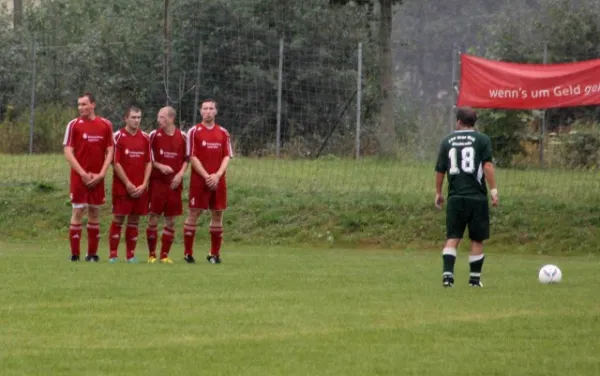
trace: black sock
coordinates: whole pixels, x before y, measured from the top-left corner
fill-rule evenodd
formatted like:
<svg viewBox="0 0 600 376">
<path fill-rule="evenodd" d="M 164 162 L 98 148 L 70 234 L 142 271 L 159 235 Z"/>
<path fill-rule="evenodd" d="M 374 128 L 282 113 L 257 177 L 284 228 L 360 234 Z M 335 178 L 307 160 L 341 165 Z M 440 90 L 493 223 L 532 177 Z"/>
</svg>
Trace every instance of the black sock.
<svg viewBox="0 0 600 376">
<path fill-rule="evenodd" d="M 449 276 L 453 277 L 454 273 L 454 267 L 456 259 L 456 249 L 452 248 L 444 248 L 442 253 L 443 263 L 443 276 Z"/>
<path fill-rule="evenodd" d="M 470 280 L 475 281 L 479 281 L 481 276 L 482 269 L 484 262 L 485 258 L 483 254 L 475 256 L 472 256 L 474 255 L 469 256 L 470 274 Z"/>
</svg>

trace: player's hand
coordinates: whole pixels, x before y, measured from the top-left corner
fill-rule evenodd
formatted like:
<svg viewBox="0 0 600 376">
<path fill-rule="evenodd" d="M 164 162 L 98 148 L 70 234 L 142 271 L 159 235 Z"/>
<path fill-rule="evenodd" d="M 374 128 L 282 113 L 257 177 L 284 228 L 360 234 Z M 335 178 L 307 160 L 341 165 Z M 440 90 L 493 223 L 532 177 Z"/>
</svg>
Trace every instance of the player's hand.
<svg viewBox="0 0 600 376">
<path fill-rule="evenodd" d="M 176 190 L 180 185 L 183 179 L 183 174 L 178 173 L 178 174 L 175 175 L 171 183 L 170 187 L 172 190 Z"/>
<path fill-rule="evenodd" d="M 174 171 L 170 166 L 166 165 L 162 165 L 160 169 L 161 172 L 165 175 L 173 174 L 174 172 Z"/>
<path fill-rule="evenodd" d="M 435 204 L 436 208 L 441 209 L 443 209 L 442 208 L 444 204 L 444 197 L 440 194 L 436 194 L 435 199 Z"/>
<path fill-rule="evenodd" d="M 90 174 L 92 178 L 91 179 L 87 185 L 88 188 L 91 188 L 95 186 L 99 183 L 104 179 L 104 176 L 100 174 Z"/>
<path fill-rule="evenodd" d="M 221 177 L 216 174 L 210 174 L 206 179 L 206 183 L 209 188 L 213 190 L 214 190 L 217 188 L 220 178 Z"/>
<path fill-rule="evenodd" d="M 491 195 L 490 194 L 492 201 L 492 205 L 493 207 L 497 207 L 499 202 L 499 198 L 498 195 L 497 190 L 492 190 Z"/>
<path fill-rule="evenodd" d="M 135 197 L 133 196 L 136 191 L 137 187 L 131 183 L 129 182 L 126 186 L 126 187 L 127 192 L 130 196 Z"/>
<path fill-rule="evenodd" d="M 84 174 L 80 175 L 82 179 L 82 181 L 86 187 L 90 187 L 90 182 L 91 182 L 93 178 L 93 174 L 85 172 Z"/>
<path fill-rule="evenodd" d="M 138 198 L 146 191 L 146 187 L 145 185 L 141 185 L 136 187 L 133 193 L 130 195 L 134 198 Z"/>
</svg>

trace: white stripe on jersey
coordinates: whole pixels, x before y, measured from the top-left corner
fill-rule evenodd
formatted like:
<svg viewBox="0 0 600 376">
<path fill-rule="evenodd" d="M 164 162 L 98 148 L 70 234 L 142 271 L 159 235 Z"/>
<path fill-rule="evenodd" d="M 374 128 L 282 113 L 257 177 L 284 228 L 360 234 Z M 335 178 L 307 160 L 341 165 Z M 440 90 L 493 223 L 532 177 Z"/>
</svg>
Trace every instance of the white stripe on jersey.
<svg viewBox="0 0 600 376">
<path fill-rule="evenodd" d="M 193 142 L 194 134 L 196 130 L 196 127 L 194 126 L 189 130 L 187 134 L 186 149 L 187 156 L 191 157 L 193 154 Z"/>
<path fill-rule="evenodd" d="M 151 159 L 153 161 L 155 161 L 155 158 L 152 144 L 154 140 L 155 136 L 157 132 L 156 130 L 152 130 L 149 134 L 150 153 Z"/>
<path fill-rule="evenodd" d="M 71 139 L 72 128 L 76 121 L 77 121 L 77 117 L 76 119 L 71 120 L 67 125 L 64 138 L 63 141 L 63 146 L 67 146 L 69 143 L 69 142 Z"/>
</svg>

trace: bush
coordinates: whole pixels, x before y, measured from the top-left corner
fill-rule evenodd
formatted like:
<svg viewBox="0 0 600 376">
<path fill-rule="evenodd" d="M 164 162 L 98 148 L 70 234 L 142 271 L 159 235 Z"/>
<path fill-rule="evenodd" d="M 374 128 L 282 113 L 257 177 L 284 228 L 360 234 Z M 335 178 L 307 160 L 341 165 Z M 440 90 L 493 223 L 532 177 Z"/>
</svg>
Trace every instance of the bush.
<svg viewBox="0 0 600 376">
<path fill-rule="evenodd" d="M 521 142 L 526 139 L 528 123 L 534 118 L 530 113 L 521 111 L 487 110 L 483 110 L 478 113 L 478 128 L 490 137 L 492 144 L 493 152 L 496 165 L 500 167 L 509 167 L 512 163 L 513 157 L 518 154 L 525 155 L 526 153 Z"/>
<path fill-rule="evenodd" d="M 599 163 L 600 138 L 598 134 L 592 133 L 575 133 L 569 135 L 564 150 L 564 161 L 567 167 L 572 168 L 594 168 L 598 167 Z"/>
<path fill-rule="evenodd" d="M 75 109 L 55 104 L 48 104 L 36 108 L 34 116 L 33 153 L 55 153 L 62 151 L 62 145 L 65 129 L 68 122 L 77 116 Z M 29 112 L 22 112 L 15 120 L 10 112 L 0 124 L 0 130 L 3 136 L 0 140 L 0 153 L 7 153 L 12 154 L 27 153 L 29 150 L 30 128 Z"/>
</svg>

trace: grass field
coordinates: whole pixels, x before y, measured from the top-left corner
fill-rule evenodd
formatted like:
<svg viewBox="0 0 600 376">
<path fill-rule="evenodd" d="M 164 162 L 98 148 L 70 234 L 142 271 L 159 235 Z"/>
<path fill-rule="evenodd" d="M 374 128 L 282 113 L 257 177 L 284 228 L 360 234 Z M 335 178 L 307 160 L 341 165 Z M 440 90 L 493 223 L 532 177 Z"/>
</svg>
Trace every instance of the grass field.
<svg viewBox="0 0 600 376">
<path fill-rule="evenodd" d="M 466 287 L 467 268 L 464 254 L 457 264 L 458 284 L 453 290 L 441 289 L 438 252 L 336 250 L 248 247 L 227 247 L 224 264 L 217 266 L 206 264 L 189 265 L 179 262 L 174 265 L 72 264 L 66 261 L 63 244 L 41 244 L 37 247 L 1 242 L 0 272 L 2 276 L 0 340 L 2 375 L 315 375 L 599 375 L 600 367 L 599 351 L 600 311 L 597 301 L 599 259 L 586 257 L 568 257 L 489 255 L 484 270 L 484 289 Z M 537 269 L 547 261 L 561 265 L 565 278 L 560 285 L 538 285 Z"/>
<path fill-rule="evenodd" d="M 357 162 L 328 158 L 316 161 L 233 160 L 230 172 L 230 207 L 225 218 L 223 265 L 183 264 L 180 232 L 173 250 L 176 265 L 106 264 L 109 204 L 103 210 L 101 264 L 68 263 L 67 229 L 70 215 L 66 182 L 67 170 L 61 156 L 0 156 L 0 311 L 0 365 L 2 375 L 205 375 L 600 375 L 600 307 L 597 302 L 600 238 L 600 181 L 594 172 L 499 170 L 501 205 L 491 213 L 492 237 L 487 244 L 483 289 L 468 288 L 465 246 L 461 248 L 455 289 L 442 289 L 440 250 L 444 233 L 444 214 L 434 209 L 432 165 L 367 159 Z M 547 286 L 537 283 L 537 271 L 545 263 L 556 263 L 565 275 L 562 284 Z M 199 230 L 196 249 L 200 259 L 207 249 L 208 231 Z M 141 238 L 137 253 L 143 261 L 146 244 Z M 205 217 L 199 229 L 207 229 Z"/>
<path fill-rule="evenodd" d="M 438 249 L 444 234 L 444 214 L 433 207 L 434 188 L 432 163 L 415 163 L 369 159 L 356 162 L 328 157 L 322 160 L 283 161 L 234 158 L 228 173 L 230 190 L 229 198 L 231 210 L 226 213 L 226 241 L 257 245 L 337 247 Z M 595 172 L 544 170 L 498 170 L 498 179 L 501 201 L 500 207 L 491 211 L 492 235 L 489 245 L 500 250 L 519 253 L 568 254 L 597 253 L 600 248 L 600 180 Z M 0 237 L 11 239 L 64 239 L 69 220 L 68 189 L 68 170 L 62 157 L 57 155 L 27 156 L 4 156 L 0 157 Z M 103 230 L 108 227 L 110 205 L 106 205 L 104 214 Z M 208 236 L 201 231 L 199 236 Z"/>
</svg>

